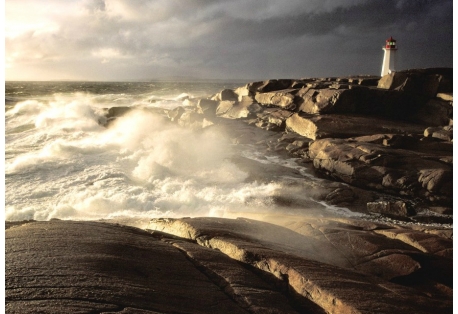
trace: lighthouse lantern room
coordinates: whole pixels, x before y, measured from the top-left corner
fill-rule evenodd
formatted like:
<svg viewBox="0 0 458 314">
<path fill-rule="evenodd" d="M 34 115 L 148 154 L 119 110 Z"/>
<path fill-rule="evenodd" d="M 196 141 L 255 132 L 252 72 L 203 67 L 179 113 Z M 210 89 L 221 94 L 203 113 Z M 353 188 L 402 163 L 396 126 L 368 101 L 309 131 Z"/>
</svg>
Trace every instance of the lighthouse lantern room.
<svg viewBox="0 0 458 314">
<path fill-rule="evenodd" d="M 390 38 L 386 40 L 385 48 L 384 46 L 383 49 L 385 51 L 384 56 L 381 74 L 382 78 L 383 76 L 395 71 L 395 64 L 397 47 L 396 46 L 396 40 L 391 37 Z"/>
</svg>

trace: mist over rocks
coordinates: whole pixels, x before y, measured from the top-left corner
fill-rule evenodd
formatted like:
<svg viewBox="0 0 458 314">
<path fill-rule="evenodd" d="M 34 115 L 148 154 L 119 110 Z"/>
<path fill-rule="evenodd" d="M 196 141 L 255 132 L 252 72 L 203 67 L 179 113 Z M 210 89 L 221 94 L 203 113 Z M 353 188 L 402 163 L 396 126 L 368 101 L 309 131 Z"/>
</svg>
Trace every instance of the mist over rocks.
<svg viewBox="0 0 458 314">
<path fill-rule="evenodd" d="M 452 249 L 451 232 L 434 233 L 434 229 L 417 230 L 413 228 L 351 219 L 279 215 L 267 215 L 260 220 L 212 218 L 152 219 L 145 230 L 107 222 L 50 220 L 7 223 L 5 234 L 5 256 L 6 260 L 5 303 L 7 313 L 95 313 L 337 313 L 450 313 L 452 309 Z"/>
<path fill-rule="evenodd" d="M 322 219 L 310 216 L 273 215 L 261 217 L 264 222 L 243 218 L 233 220 L 212 218 L 153 219 L 147 228 L 196 241 L 199 245 L 217 250 L 236 260 L 272 274 L 279 280 L 286 282 L 291 290 L 312 301 L 328 313 L 387 313 L 391 310 L 411 312 L 431 312 L 433 308 L 427 308 L 434 303 L 447 311 L 451 290 L 451 261 L 452 240 L 442 235 L 428 234 L 422 231 L 385 224 L 342 218 L 332 218 Z M 421 299 L 427 295 L 428 299 Z"/>
<path fill-rule="evenodd" d="M 6 308 L 9 313 L 56 312 L 103 313 L 307 313 L 451 313 L 453 305 L 453 231 L 450 227 L 453 217 L 453 96 L 450 71 L 442 69 L 421 69 L 391 74 L 389 78 L 367 76 L 268 80 L 222 91 L 206 99 L 186 98 L 178 107 L 166 109 L 148 105 L 124 106 L 105 108 L 98 127 L 118 141 L 122 150 L 142 143 L 141 157 L 132 173 L 135 179 L 154 189 L 151 177 L 185 176 L 204 183 L 230 187 L 210 193 L 233 193 L 230 188 L 241 182 L 247 186 L 268 188 L 258 193 L 243 195 L 243 189 L 234 191 L 242 200 L 225 212 L 211 212 L 213 216 L 225 217 L 157 218 L 142 222 L 136 220 L 88 221 L 30 221 L 6 223 Z M 207 213 L 200 203 L 191 201 L 187 206 L 196 207 L 195 213 Z M 234 199 L 224 198 L 220 201 L 229 203 Z M 206 170 L 196 175 L 196 169 Z"/>
<path fill-rule="evenodd" d="M 352 200 L 345 194 L 343 202 L 335 204 L 346 206 L 352 210 L 367 212 L 372 211 L 389 215 L 391 207 L 383 204 L 402 203 L 407 210 L 393 210 L 391 214 L 411 219 L 444 221 L 444 217 L 436 217 L 437 208 L 449 208 L 438 212 L 451 212 L 452 202 L 453 136 L 453 112 L 452 69 L 444 68 L 402 70 L 383 77 L 371 76 L 289 79 L 276 79 L 254 82 L 232 89 L 226 89 L 206 99 L 186 100 L 186 105 L 171 110 L 151 109 L 180 125 L 198 130 L 209 127 L 224 127 L 234 143 L 255 144 L 261 153 L 267 151 L 286 156 L 299 158 L 303 166 L 314 171 L 315 175 L 329 180 L 349 184 L 351 188 L 358 191 Z M 265 131 L 251 140 L 247 128 L 241 125 L 253 126 Z M 122 114 L 124 110 L 111 108 L 107 117 L 113 119 L 112 114 Z M 336 193 L 331 197 L 323 195 L 323 201 L 338 200 Z"/>
</svg>

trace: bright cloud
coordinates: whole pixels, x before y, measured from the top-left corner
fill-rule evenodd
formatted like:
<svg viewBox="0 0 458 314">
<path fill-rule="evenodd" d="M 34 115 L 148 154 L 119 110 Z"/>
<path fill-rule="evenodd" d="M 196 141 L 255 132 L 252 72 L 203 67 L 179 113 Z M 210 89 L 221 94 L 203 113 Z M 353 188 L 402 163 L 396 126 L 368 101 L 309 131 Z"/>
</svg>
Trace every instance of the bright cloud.
<svg viewBox="0 0 458 314">
<path fill-rule="evenodd" d="M 258 78 L 364 74 L 378 74 L 382 55 L 380 47 L 387 36 L 395 36 L 401 48 L 399 64 L 406 67 L 452 66 L 452 0 L 419 1 L 399 0 L 374 1 L 362 0 L 174 0 L 5 0 L 5 55 L 6 79 L 59 79 L 63 78 L 84 79 L 142 79 L 176 75 L 192 75 L 212 78 Z M 425 52 L 425 41 L 434 42 Z"/>
</svg>

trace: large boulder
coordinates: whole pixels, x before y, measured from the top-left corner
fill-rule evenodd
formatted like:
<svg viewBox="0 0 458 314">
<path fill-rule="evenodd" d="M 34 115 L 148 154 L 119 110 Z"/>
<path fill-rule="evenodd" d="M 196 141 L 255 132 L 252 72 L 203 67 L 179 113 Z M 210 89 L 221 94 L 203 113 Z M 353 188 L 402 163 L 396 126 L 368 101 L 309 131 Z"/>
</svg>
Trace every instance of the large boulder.
<svg viewBox="0 0 458 314">
<path fill-rule="evenodd" d="M 368 135 L 384 133 L 401 134 L 422 134 L 424 130 L 420 125 L 411 124 L 384 119 L 360 116 L 342 115 L 335 114 L 317 115 L 308 115 L 296 113 L 286 120 L 286 126 L 287 130 L 292 131 L 313 140 L 317 139 L 334 137 L 337 138 L 346 138 L 356 136 Z"/>
<path fill-rule="evenodd" d="M 421 155 L 409 150 L 397 149 L 372 143 L 358 141 L 354 139 L 350 140 L 340 139 L 325 139 L 315 141 L 309 145 L 309 156 L 313 161 L 315 167 L 331 176 L 356 186 L 386 191 L 390 191 L 399 195 L 408 195 L 421 198 L 425 201 L 438 201 L 448 205 L 452 204 L 452 166 L 441 161 L 442 156 L 428 155 Z"/>
<path fill-rule="evenodd" d="M 105 108 L 104 111 L 104 116 L 100 118 L 99 119 L 99 124 L 103 126 L 107 127 L 114 122 L 117 118 L 122 116 L 127 113 L 133 109 L 133 107 L 121 106 L 123 107 L 117 107 Z"/>
<path fill-rule="evenodd" d="M 426 129 L 425 128 L 424 135 L 426 137 L 430 137 L 438 139 L 445 141 L 452 142 L 453 138 L 453 126 L 447 126 L 443 127 L 430 127 Z"/>
<path fill-rule="evenodd" d="M 257 118 L 255 124 L 258 127 L 268 130 L 272 130 L 281 131 L 285 130 L 286 123 L 284 122 L 294 113 L 288 110 L 277 108 L 267 108 L 257 114 Z"/>
<path fill-rule="evenodd" d="M 422 105 L 415 111 L 412 111 L 410 119 L 419 123 L 429 126 L 446 126 L 453 123 L 453 107 L 452 102 L 448 101 L 444 101 L 439 99 L 430 99 Z"/>
<path fill-rule="evenodd" d="M 271 92 L 256 93 L 255 97 L 256 101 L 261 104 L 266 105 L 276 106 L 281 108 L 290 110 L 294 110 L 296 106 L 294 102 L 295 98 L 295 93 L 299 90 L 295 89 L 285 89 L 287 90 L 282 90 Z"/>
<path fill-rule="evenodd" d="M 201 129 L 208 126 L 213 124 L 212 120 L 209 120 L 208 117 L 207 117 L 200 113 L 196 112 L 192 110 L 188 110 L 184 112 L 183 112 L 177 121 L 178 125 L 192 129 Z"/>
<path fill-rule="evenodd" d="M 296 83 L 297 84 L 295 80 L 289 79 L 273 79 L 262 82 L 262 84 L 258 85 L 256 89 L 256 92 L 263 93 L 287 89 L 294 83 Z"/>
<path fill-rule="evenodd" d="M 106 115 L 105 115 L 107 119 L 115 118 L 118 117 L 122 116 L 133 109 L 133 107 L 121 106 L 123 107 L 114 107 L 108 108 Z"/>
<path fill-rule="evenodd" d="M 353 97 L 354 93 L 347 89 L 314 89 L 304 88 L 299 91 L 296 96 L 299 111 L 310 114 L 341 113 L 355 112 L 354 104 L 355 102 Z"/>
<path fill-rule="evenodd" d="M 402 201 L 394 201 L 382 200 L 384 201 L 368 202 L 367 204 L 367 208 L 369 212 L 373 213 L 377 213 L 384 214 L 390 216 L 397 216 L 401 217 L 406 216 L 413 214 L 411 210 L 410 211 L 407 203 Z"/>
<path fill-rule="evenodd" d="M 207 117 L 215 117 L 217 108 L 219 103 L 217 101 L 208 99 L 200 99 L 197 104 L 197 112 L 202 114 Z"/>
<path fill-rule="evenodd" d="M 117 119 L 127 114 L 132 111 L 137 110 L 154 114 L 161 117 L 167 117 L 169 110 L 157 107 L 149 107 L 129 106 L 131 107 L 125 106 L 120 107 L 112 107 L 104 109 L 104 116 L 100 117 L 98 122 L 101 125 L 108 127 Z"/>
<path fill-rule="evenodd" d="M 234 101 L 238 100 L 238 96 L 236 92 L 234 90 L 230 89 L 225 89 L 223 90 L 212 97 L 212 100 L 219 101 Z"/>
<path fill-rule="evenodd" d="M 294 86 L 295 89 L 303 87 L 304 83 L 301 82 L 301 81 L 289 79 L 271 79 L 273 80 L 260 81 L 249 83 L 242 87 L 236 88 L 234 91 L 237 96 L 238 94 L 238 100 L 241 101 L 243 96 L 254 96 L 258 93 L 264 93 L 281 90 L 292 88 Z"/>
<path fill-rule="evenodd" d="M 172 122 L 177 122 L 185 111 L 185 109 L 181 106 L 179 106 L 173 109 L 168 111 L 167 116 Z"/>
<path fill-rule="evenodd" d="M 258 81 L 256 82 L 252 82 L 245 85 L 234 90 L 235 94 L 238 96 L 238 100 L 241 101 L 244 96 L 254 96 L 258 92 L 258 88 L 265 83 L 262 81 Z"/>
<path fill-rule="evenodd" d="M 452 68 L 429 68 L 427 69 L 416 69 L 393 72 L 381 78 L 378 85 L 379 88 L 402 91 L 413 94 L 418 94 L 433 98 L 439 93 L 447 93 L 452 92 L 453 70 Z"/>
<path fill-rule="evenodd" d="M 231 108 L 233 108 L 237 101 L 220 101 L 217 108 L 216 107 L 216 112 L 215 112 L 217 116 L 222 116 L 228 112 Z M 242 115 L 240 115 L 240 117 L 245 117 Z M 229 119 L 229 116 L 228 117 Z"/>
<path fill-rule="evenodd" d="M 261 106 L 252 100 L 252 98 L 248 96 L 244 96 L 241 101 L 230 101 L 228 100 L 219 102 L 216 111 L 216 115 L 219 117 L 233 119 L 241 119 L 253 117 L 262 110 Z"/>
<path fill-rule="evenodd" d="M 453 102 L 453 93 L 451 92 L 447 93 L 439 93 L 435 96 L 438 96 L 436 97 L 442 100 L 447 101 Z"/>
<path fill-rule="evenodd" d="M 451 117 L 452 108 L 448 103 L 437 101 L 433 102 L 422 96 L 414 95 L 408 93 L 397 91 L 380 89 L 356 85 L 344 86 L 336 83 L 326 88 L 304 88 L 295 93 L 295 101 L 299 112 L 310 114 L 323 114 L 334 113 L 364 115 L 377 116 L 389 119 L 408 121 L 430 125 L 429 123 L 435 123 L 433 125 L 443 125 L 444 122 L 448 122 Z"/>
</svg>

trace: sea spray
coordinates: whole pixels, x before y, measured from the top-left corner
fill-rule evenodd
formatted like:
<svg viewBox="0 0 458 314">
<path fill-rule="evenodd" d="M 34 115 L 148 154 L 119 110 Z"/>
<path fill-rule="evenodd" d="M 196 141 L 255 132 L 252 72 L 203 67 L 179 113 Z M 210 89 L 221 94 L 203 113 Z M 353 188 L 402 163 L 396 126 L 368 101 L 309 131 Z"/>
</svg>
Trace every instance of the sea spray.
<svg viewBox="0 0 458 314">
<path fill-rule="evenodd" d="M 313 200 L 314 194 L 323 192 L 313 181 L 313 177 L 292 161 L 261 155 L 256 148 L 249 145 L 234 146 L 230 138 L 234 130 L 215 127 L 194 131 L 180 127 L 151 112 L 150 107 L 163 107 L 168 108 L 195 103 L 194 95 L 211 94 L 230 86 L 210 84 L 120 83 L 7 83 L 8 99 L 5 145 L 6 220 L 34 219 L 45 220 L 53 218 L 68 219 L 107 219 L 200 216 L 234 217 L 239 214 L 285 213 L 292 210 L 324 213 L 323 208 L 333 208 Z M 131 106 L 134 110 L 110 123 L 108 128 L 100 125 L 107 108 L 115 106 Z M 240 164 L 240 155 L 253 163 Z"/>
<path fill-rule="evenodd" d="M 246 206 L 248 199 L 268 197 L 272 191 L 278 188 L 277 184 L 245 183 L 246 174 L 229 161 L 232 153 L 231 143 L 222 133 L 211 130 L 196 132 L 165 122 L 162 118 L 145 110 L 133 110 L 125 116 L 119 118 L 108 128 L 101 127 L 97 122 L 100 117 L 97 106 L 92 106 L 87 98 L 75 95 L 75 99 L 67 102 L 58 97 L 48 102 L 20 103 L 6 116 L 10 121 L 20 116 L 28 116 L 27 121 L 34 123 L 34 129 L 19 135 L 23 137 L 20 142 L 10 137 L 7 149 L 19 151 L 28 142 L 22 153 L 16 154 L 6 162 L 7 201 L 6 220 L 33 219 L 44 220 L 52 218 L 73 219 L 97 219 L 123 216 L 138 217 L 217 215 Z M 250 210 L 256 210 L 251 201 Z M 267 206 L 261 202 L 257 206 Z"/>
</svg>

